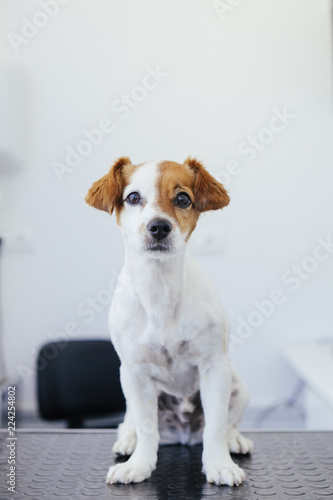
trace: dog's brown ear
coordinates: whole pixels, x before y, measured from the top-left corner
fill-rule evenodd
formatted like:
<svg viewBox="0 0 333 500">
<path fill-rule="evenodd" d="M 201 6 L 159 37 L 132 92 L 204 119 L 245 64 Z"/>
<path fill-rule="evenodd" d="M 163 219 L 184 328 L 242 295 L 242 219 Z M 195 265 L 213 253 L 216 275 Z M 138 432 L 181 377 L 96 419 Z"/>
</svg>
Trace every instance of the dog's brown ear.
<svg viewBox="0 0 333 500">
<path fill-rule="evenodd" d="M 223 185 L 216 180 L 203 166 L 199 161 L 194 158 L 189 157 L 184 162 L 196 175 L 194 190 L 195 201 L 194 206 L 197 210 L 201 212 L 220 209 L 228 205 L 230 200 L 229 196 Z"/>
<path fill-rule="evenodd" d="M 98 209 L 103 210 L 111 214 L 113 213 L 114 208 L 122 202 L 122 195 L 124 186 L 123 175 L 123 169 L 125 165 L 131 165 L 131 160 L 127 157 L 120 157 L 115 163 L 107 174 L 92 185 L 87 194 L 85 201 L 90 205 Z"/>
</svg>

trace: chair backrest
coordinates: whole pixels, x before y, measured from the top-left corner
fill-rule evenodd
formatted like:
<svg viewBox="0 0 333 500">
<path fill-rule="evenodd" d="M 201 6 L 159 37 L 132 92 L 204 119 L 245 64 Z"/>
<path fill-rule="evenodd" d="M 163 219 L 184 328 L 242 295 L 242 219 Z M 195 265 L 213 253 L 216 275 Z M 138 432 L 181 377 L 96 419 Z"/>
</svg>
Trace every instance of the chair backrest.
<svg viewBox="0 0 333 500">
<path fill-rule="evenodd" d="M 48 420 L 65 419 L 77 423 L 79 428 L 81 419 L 125 411 L 125 402 L 120 383 L 119 374 L 120 361 L 110 340 L 72 340 L 67 342 L 55 342 L 44 345 L 39 352 L 37 362 L 37 387 L 39 410 L 42 417 Z"/>
</svg>

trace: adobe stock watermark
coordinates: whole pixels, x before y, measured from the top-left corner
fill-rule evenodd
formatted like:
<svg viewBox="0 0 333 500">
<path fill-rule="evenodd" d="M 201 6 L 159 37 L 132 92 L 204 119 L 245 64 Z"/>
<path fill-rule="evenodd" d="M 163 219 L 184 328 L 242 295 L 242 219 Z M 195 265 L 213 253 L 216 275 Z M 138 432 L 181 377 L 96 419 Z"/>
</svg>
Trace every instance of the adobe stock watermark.
<svg viewBox="0 0 333 500">
<path fill-rule="evenodd" d="M 245 319 L 239 315 L 237 319 L 236 332 L 231 334 L 229 340 L 229 348 L 231 353 L 234 352 L 236 346 L 241 345 L 252 336 L 255 331 L 263 325 L 264 321 L 272 316 L 279 306 L 283 305 L 288 299 L 288 292 L 295 292 L 301 287 L 303 283 L 309 280 L 310 276 L 318 270 L 321 264 L 329 259 L 333 254 L 333 240 L 332 235 L 328 235 L 325 239 L 321 237 L 317 237 L 317 244 L 313 250 L 312 254 L 304 258 L 301 263 L 292 265 L 289 269 L 283 272 L 281 276 L 281 283 L 287 287 L 286 289 L 280 288 L 275 288 L 270 292 L 269 296 L 262 300 L 253 302 L 254 307 Z"/>
<path fill-rule="evenodd" d="M 284 132 L 297 117 L 297 116 L 289 111 L 285 105 L 280 109 L 274 108 L 272 111 L 272 115 L 265 127 L 261 128 L 255 135 L 250 135 L 238 145 L 237 150 L 239 155 L 245 158 L 248 163 L 253 162 L 257 157 L 257 155 L 264 151 L 275 139 L 280 134 Z M 233 178 L 241 174 L 243 170 L 242 160 L 235 160 L 228 161 L 225 168 L 213 175 L 222 183 L 226 186 L 228 186 Z"/>
<path fill-rule="evenodd" d="M 118 98 L 114 99 L 111 104 L 112 117 L 106 117 L 100 120 L 96 126 L 92 129 L 85 129 L 81 130 L 81 138 L 75 146 L 68 145 L 65 149 L 64 161 L 52 161 L 51 166 L 55 175 L 60 182 L 64 181 L 64 176 L 70 174 L 80 166 L 84 159 L 91 155 L 95 149 L 103 143 L 105 136 L 109 135 L 116 130 L 115 117 L 123 121 L 148 98 L 149 94 L 159 87 L 169 75 L 169 73 L 161 69 L 158 64 L 154 67 L 148 66 L 145 68 L 146 72 L 140 83 L 132 88 L 129 92 L 121 94 Z"/>
<path fill-rule="evenodd" d="M 30 378 L 47 367 L 49 362 L 57 357 L 60 351 L 64 350 L 67 346 L 69 341 L 78 337 L 82 332 L 82 328 L 79 323 L 81 319 L 87 324 L 91 324 L 101 312 L 110 307 L 113 295 L 122 291 L 131 281 L 131 277 L 113 270 L 112 275 L 107 285 L 99 290 L 95 295 L 87 297 L 76 306 L 75 311 L 76 317 L 66 323 L 60 331 L 56 333 L 48 333 L 46 341 L 55 344 L 44 350 L 43 356 L 38 357 L 38 352 L 37 348 L 31 351 L 31 362 L 29 366 L 22 364 L 18 365 L 17 371 L 24 383 L 28 383 Z M 34 363 L 38 358 L 38 366 Z"/>
<path fill-rule="evenodd" d="M 19 33 L 10 32 L 6 35 L 12 48 L 16 54 L 18 53 L 20 48 L 26 45 L 39 34 L 42 29 L 47 26 L 50 20 L 51 19 L 57 16 L 62 7 L 68 4 L 72 0 L 39 0 L 40 9 L 35 12 L 30 19 L 26 17 L 21 18 L 22 24 Z"/>
<path fill-rule="evenodd" d="M 221 21 L 225 21 L 226 16 L 231 13 L 235 11 L 239 6 L 243 4 L 245 0 L 214 0 L 213 2 L 213 6 L 218 16 Z"/>
</svg>

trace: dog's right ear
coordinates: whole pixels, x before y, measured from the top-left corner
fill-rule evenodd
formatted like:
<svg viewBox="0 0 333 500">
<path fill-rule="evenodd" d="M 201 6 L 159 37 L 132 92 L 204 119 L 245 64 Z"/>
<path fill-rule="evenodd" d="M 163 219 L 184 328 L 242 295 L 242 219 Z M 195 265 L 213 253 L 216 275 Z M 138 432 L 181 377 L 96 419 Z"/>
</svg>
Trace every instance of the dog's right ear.
<svg viewBox="0 0 333 500">
<path fill-rule="evenodd" d="M 223 185 L 216 180 L 203 166 L 199 161 L 194 158 L 188 157 L 184 163 L 195 173 L 196 179 L 194 187 L 194 192 L 195 198 L 194 207 L 200 212 L 220 209 L 228 205 L 230 200 L 229 196 Z"/>
<path fill-rule="evenodd" d="M 123 170 L 126 165 L 131 165 L 131 160 L 127 157 L 120 157 L 115 163 L 107 174 L 92 185 L 87 194 L 85 201 L 90 205 L 98 209 L 103 210 L 111 214 L 112 214 L 115 207 L 120 206 L 122 199 L 124 184 Z"/>
</svg>

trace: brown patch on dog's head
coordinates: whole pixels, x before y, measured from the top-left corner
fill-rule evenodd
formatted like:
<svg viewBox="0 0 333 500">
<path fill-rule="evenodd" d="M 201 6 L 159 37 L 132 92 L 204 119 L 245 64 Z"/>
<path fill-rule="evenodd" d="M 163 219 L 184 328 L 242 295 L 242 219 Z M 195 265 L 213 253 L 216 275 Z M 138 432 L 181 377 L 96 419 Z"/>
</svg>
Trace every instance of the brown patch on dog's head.
<svg viewBox="0 0 333 500">
<path fill-rule="evenodd" d="M 117 221 L 119 224 L 119 217 L 123 204 L 122 196 L 124 189 L 129 182 L 129 179 L 135 168 L 128 157 L 121 157 L 116 161 L 107 174 L 93 184 L 89 190 L 85 199 L 87 203 L 97 209 L 105 211 L 112 214 L 115 209 Z"/>
<path fill-rule="evenodd" d="M 161 162 L 159 165 L 160 174 L 158 182 L 158 204 L 162 211 L 170 216 L 178 222 L 181 231 L 187 234 L 186 240 L 188 240 L 196 225 L 201 212 L 209 210 L 217 210 L 229 204 L 229 197 L 222 184 L 217 181 L 209 173 L 196 159 L 188 158 L 183 164 L 167 161 Z M 184 192 L 188 194 L 192 203 L 186 208 L 179 207 L 175 202 L 177 194 Z"/>
<path fill-rule="evenodd" d="M 194 187 L 195 201 L 195 208 L 200 212 L 220 209 L 228 205 L 230 201 L 230 197 L 222 184 L 217 181 L 203 166 L 199 161 L 190 157 L 185 160 L 184 164 L 188 166 L 196 175 L 196 179 Z"/>
<path fill-rule="evenodd" d="M 187 233 L 187 240 L 195 227 L 200 213 L 193 209 L 195 196 L 193 190 L 195 183 L 195 175 L 187 165 L 182 165 L 175 162 L 168 161 L 164 161 L 159 164 L 160 175 L 158 181 L 158 205 L 162 211 L 170 216 L 178 222 L 181 232 Z M 176 195 L 184 192 L 188 194 L 191 199 L 192 203 L 188 208 L 181 208 L 175 204 Z"/>
</svg>

